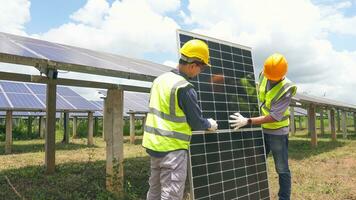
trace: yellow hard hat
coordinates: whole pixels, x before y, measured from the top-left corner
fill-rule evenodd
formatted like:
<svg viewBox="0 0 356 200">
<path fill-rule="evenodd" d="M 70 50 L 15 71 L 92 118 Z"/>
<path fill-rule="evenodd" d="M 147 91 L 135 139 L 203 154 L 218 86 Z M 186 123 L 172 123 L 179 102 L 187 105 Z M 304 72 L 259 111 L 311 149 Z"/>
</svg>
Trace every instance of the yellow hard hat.
<svg viewBox="0 0 356 200">
<path fill-rule="evenodd" d="M 281 80 L 286 74 L 288 69 L 288 64 L 286 59 L 283 55 L 278 53 L 274 53 L 266 59 L 264 63 L 264 67 L 263 71 L 264 75 L 268 80 L 277 81 Z"/>
<path fill-rule="evenodd" d="M 190 62 L 191 61 L 197 60 L 204 63 L 206 65 L 210 67 L 211 66 L 209 63 L 209 50 L 208 45 L 204 42 L 200 40 L 196 39 L 192 39 L 187 42 L 181 47 L 180 52 L 182 54 L 182 58 L 187 57 L 184 59 Z"/>
</svg>

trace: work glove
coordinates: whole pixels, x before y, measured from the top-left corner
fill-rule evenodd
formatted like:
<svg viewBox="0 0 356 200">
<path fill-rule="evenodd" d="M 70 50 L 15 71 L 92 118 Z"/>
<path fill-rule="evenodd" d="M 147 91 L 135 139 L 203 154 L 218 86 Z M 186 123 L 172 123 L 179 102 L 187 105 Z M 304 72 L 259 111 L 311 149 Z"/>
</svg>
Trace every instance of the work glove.
<svg viewBox="0 0 356 200">
<path fill-rule="evenodd" d="M 238 112 L 231 115 L 230 116 L 231 119 L 229 121 L 231 127 L 235 129 L 233 130 L 237 130 L 242 127 L 248 124 L 248 119 L 244 117 L 239 113 Z"/>
<path fill-rule="evenodd" d="M 216 121 L 214 119 L 210 118 L 208 119 L 206 120 L 208 120 L 210 124 L 210 128 L 207 129 L 210 131 L 216 131 L 218 129 L 218 125 Z"/>
</svg>

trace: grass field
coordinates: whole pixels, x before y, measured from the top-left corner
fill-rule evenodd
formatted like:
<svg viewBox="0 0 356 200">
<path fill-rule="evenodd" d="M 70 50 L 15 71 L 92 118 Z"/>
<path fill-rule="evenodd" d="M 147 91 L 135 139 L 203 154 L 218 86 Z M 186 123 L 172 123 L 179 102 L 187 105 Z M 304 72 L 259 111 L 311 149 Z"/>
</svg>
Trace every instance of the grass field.
<svg viewBox="0 0 356 200">
<path fill-rule="evenodd" d="M 4 143 L 0 143 L 0 199 L 37 199 L 116 199 L 113 195 L 105 190 L 105 142 L 100 138 L 95 138 L 95 146 L 87 147 L 85 139 L 71 140 L 71 144 L 65 145 L 59 142 L 61 138 L 57 136 L 56 171 L 55 175 L 44 175 L 44 140 L 15 141 L 13 148 L 14 153 L 10 155 L 3 155 Z M 318 148 L 314 149 L 310 147 L 310 140 L 304 132 L 297 132 L 296 136 L 290 136 L 290 165 L 292 173 L 292 199 L 299 200 L 356 200 L 356 138 L 346 139 L 338 138 L 337 142 L 330 142 L 330 135 L 319 136 Z M 125 144 L 124 150 L 125 156 L 125 199 L 143 199 L 148 188 L 149 164 L 149 159 L 138 141 L 136 145 Z M 274 170 L 273 159 L 268 158 L 271 199 L 276 199 L 278 188 L 277 175 Z"/>
</svg>

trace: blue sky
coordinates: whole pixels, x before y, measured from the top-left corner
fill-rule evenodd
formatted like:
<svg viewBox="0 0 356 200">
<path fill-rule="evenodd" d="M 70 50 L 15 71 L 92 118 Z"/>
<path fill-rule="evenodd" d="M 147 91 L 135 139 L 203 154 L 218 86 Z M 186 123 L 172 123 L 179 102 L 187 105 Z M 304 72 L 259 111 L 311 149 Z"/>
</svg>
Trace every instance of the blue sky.
<svg viewBox="0 0 356 200">
<path fill-rule="evenodd" d="M 76 46 L 149 60 L 174 67 L 177 61 L 176 30 L 177 28 L 252 47 L 255 70 L 257 74 L 265 58 L 275 52 L 283 53 L 287 58 L 289 65 L 288 78 L 297 83 L 299 92 L 304 92 L 317 96 L 322 96 L 325 92 L 328 98 L 356 103 L 356 94 L 350 93 L 356 85 L 356 81 L 351 74 L 356 74 L 356 16 L 356 0 L 306 0 L 302 1 L 288 0 L 223 0 L 181 0 L 52 0 L 48 1 L 38 0 L 12 0 L 7 2 L 0 7 L 0 31 Z M 10 68 L 2 67 L 11 72 Z"/>
</svg>

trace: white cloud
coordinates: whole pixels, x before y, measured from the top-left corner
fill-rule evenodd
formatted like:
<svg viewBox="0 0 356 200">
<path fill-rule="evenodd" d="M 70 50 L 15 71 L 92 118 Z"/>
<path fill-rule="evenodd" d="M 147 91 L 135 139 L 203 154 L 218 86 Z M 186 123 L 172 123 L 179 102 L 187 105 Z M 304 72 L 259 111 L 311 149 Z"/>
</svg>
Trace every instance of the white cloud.
<svg viewBox="0 0 356 200">
<path fill-rule="evenodd" d="M 100 26 L 105 17 L 109 10 L 109 5 L 107 1 L 105 0 L 88 0 L 87 4 L 82 8 L 77 11 L 73 14 L 71 15 L 71 19 L 72 19 L 78 22 L 96 27 Z"/>
<path fill-rule="evenodd" d="M 21 35 L 25 35 L 24 27 L 25 23 L 29 21 L 30 19 L 30 1 L 28 0 L 13 0 L 9 1 L 1 0 L 0 5 L 1 3 L 0 10 L 0 31 L 3 32 L 11 33 Z"/>
<path fill-rule="evenodd" d="M 353 4 L 356 4 L 356 2 L 353 3 L 349 1 L 344 1 L 342 2 L 337 2 L 330 4 L 321 4 L 320 6 L 321 20 L 322 18 L 321 23 L 324 29 L 328 32 L 340 34 L 344 34 L 356 36 L 356 29 L 354 28 L 356 25 L 356 15 L 354 16 L 349 17 L 344 14 L 343 10 L 352 7 Z"/>
<path fill-rule="evenodd" d="M 163 14 L 169 12 L 176 11 L 180 6 L 180 0 L 148 0 L 147 3 L 151 6 L 152 10 L 158 13 Z"/>
<path fill-rule="evenodd" d="M 42 35 L 38 35 L 39 38 L 87 48 L 136 57 L 141 57 L 146 53 L 175 52 L 176 48 L 175 39 L 176 35 L 175 31 L 180 26 L 171 18 L 154 11 L 152 8 L 153 5 L 161 5 L 160 10 L 168 11 L 176 8 L 175 1 L 168 1 L 174 4 L 174 8 L 166 7 L 164 3 L 160 1 L 155 4 L 149 3 L 145 0 L 130 0 L 116 1 L 107 9 L 105 1 L 93 0 L 74 14 L 72 18 L 76 19 L 76 23 L 71 22 L 50 30 Z M 88 16 L 93 16 L 93 7 L 98 4 L 101 5 L 98 13 L 95 13 L 93 19 Z"/>
<path fill-rule="evenodd" d="M 356 16 L 345 17 L 341 10 L 350 6 L 350 3 L 346 2 L 339 4 L 333 9 L 315 5 L 308 0 L 299 1 L 285 0 L 260 1 L 256 0 L 245 1 L 241 0 L 226 0 L 223 5 L 219 0 L 203 1 L 205 0 L 190 0 L 189 5 L 190 15 L 185 17 L 187 21 L 191 21 L 197 25 L 194 31 L 202 34 L 224 39 L 225 40 L 252 47 L 256 74 L 260 71 L 265 58 L 272 53 L 279 52 L 285 55 L 289 63 L 289 70 L 288 77 L 294 81 L 300 86 L 298 91 L 306 91 L 317 96 L 321 96 L 326 92 L 328 98 L 336 99 L 356 104 L 356 100 L 355 95 L 350 92 L 356 85 L 356 80 L 352 77 L 356 72 L 356 52 L 339 52 L 334 49 L 327 37 L 330 32 L 346 33 L 353 34 L 355 25 L 354 20 Z"/>
</svg>

